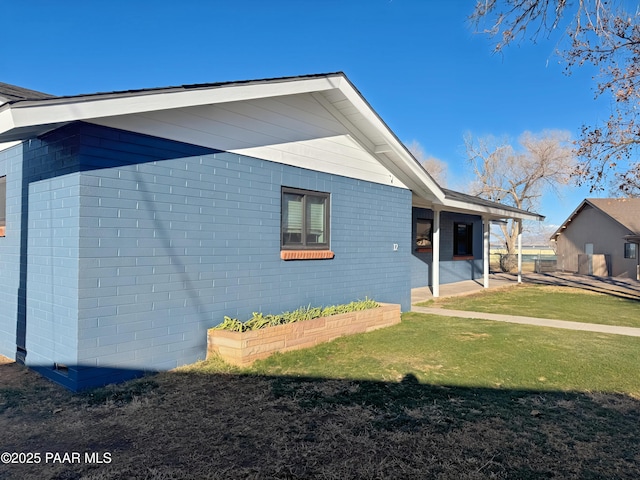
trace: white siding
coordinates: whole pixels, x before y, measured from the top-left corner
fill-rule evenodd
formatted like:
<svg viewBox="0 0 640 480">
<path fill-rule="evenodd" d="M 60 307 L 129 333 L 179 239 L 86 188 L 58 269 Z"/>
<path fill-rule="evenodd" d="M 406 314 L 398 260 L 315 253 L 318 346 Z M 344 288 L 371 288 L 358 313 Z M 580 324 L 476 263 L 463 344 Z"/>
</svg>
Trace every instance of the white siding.
<svg viewBox="0 0 640 480">
<path fill-rule="evenodd" d="M 94 120 L 93 123 L 245 155 L 290 165 L 398 187 L 406 187 L 385 168 L 351 136 L 345 127 L 338 121 L 310 94 L 288 96 L 183 108 L 140 114 L 117 116 Z"/>
</svg>

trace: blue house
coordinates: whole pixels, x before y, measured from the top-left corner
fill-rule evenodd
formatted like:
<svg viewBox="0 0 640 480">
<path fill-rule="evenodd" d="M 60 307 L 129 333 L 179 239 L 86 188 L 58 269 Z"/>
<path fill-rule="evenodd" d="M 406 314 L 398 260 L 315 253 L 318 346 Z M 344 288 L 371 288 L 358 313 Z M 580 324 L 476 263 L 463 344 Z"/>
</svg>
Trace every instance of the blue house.
<svg viewBox="0 0 640 480">
<path fill-rule="evenodd" d="M 255 311 L 279 312 L 305 305 L 337 304 L 368 297 L 410 308 L 410 289 L 430 285 L 437 296 L 440 283 L 488 277 L 488 225 L 492 220 L 509 218 L 536 219 L 540 216 L 443 189 L 432 179 L 342 73 L 58 97 L 0 83 L 0 354 L 24 363 L 73 390 L 124 380 L 144 372 L 170 369 L 205 357 L 207 329 L 221 322 L 224 316 L 246 317 Z"/>
</svg>

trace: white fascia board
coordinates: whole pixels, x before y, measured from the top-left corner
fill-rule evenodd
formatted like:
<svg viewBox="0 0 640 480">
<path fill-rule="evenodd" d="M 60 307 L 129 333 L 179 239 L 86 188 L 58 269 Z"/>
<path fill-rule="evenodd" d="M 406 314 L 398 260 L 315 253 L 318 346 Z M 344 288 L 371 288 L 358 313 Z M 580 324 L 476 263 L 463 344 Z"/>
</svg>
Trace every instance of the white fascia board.
<svg viewBox="0 0 640 480">
<path fill-rule="evenodd" d="M 448 200 L 441 205 L 440 209 L 444 211 L 456 211 L 462 213 L 466 213 L 484 216 L 490 219 L 511 218 L 516 219 L 541 221 L 545 217 L 534 213 L 520 212 L 516 212 L 509 210 L 464 202 L 456 200 Z"/>
<path fill-rule="evenodd" d="M 0 134 L 9 131 L 15 127 L 15 123 L 13 117 L 11 108 L 6 108 L 0 111 Z"/>
<path fill-rule="evenodd" d="M 373 146 L 372 153 L 385 152 L 387 155 L 392 154 L 402 162 L 403 170 L 408 171 L 407 177 L 414 176 L 425 188 L 415 187 L 419 194 L 429 193 L 428 198 L 435 198 L 443 202 L 446 196 L 439 186 L 428 174 L 416 160 L 408 152 L 405 147 L 397 138 L 390 129 L 380 118 L 357 90 L 347 81 L 340 83 L 340 90 L 351 103 L 376 130 L 385 140 L 384 144 Z"/>
<path fill-rule="evenodd" d="M 140 92 L 140 94 L 110 94 L 48 99 L 39 101 L 17 103 L 10 108 L 13 119 L 12 123 L 2 123 L 0 118 L 0 133 L 12 128 L 92 119 L 194 106 L 231 102 L 286 95 L 290 95 L 335 89 L 341 82 L 341 76 L 328 77 L 269 83 L 246 84 L 186 90 L 181 89 L 157 92 Z"/>
<path fill-rule="evenodd" d="M 10 148 L 21 143 L 20 141 L 12 141 L 14 142 L 10 142 L 0 143 L 0 151 L 2 151 Z"/>
<path fill-rule="evenodd" d="M 418 194 L 430 199 L 434 197 L 433 193 L 422 183 L 416 180 L 415 175 L 407 174 L 405 169 L 398 162 L 396 158 L 395 151 L 389 146 L 383 149 L 373 143 L 367 133 L 363 132 L 348 119 L 326 98 L 321 94 L 313 92 L 312 96 L 321 105 L 339 122 L 346 128 L 349 133 L 350 138 L 371 155 L 386 169 L 401 182 L 402 186 L 409 189 Z M 371 112 L 370 108 L 367 106 L 364 111 L 358 110 L 363 115 L 367 112 Z M 380 133 L 378 129 L 375 133 Z M 340 91 L 344 93 L 341 87 Z"/>
</svg>

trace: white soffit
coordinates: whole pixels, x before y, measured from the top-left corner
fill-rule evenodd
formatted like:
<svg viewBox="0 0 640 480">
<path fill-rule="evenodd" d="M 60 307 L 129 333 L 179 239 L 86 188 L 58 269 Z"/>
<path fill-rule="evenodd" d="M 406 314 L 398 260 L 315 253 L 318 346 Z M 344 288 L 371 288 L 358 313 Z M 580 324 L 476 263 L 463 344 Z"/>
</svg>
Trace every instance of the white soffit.
<svg viewBox="0 0 640 480">
<path fill-rule="evenodd" d="M 372 154 L 372 144 L 363 133 L 348 128 L 334 115 L 318 99 L 321 95 L 315 93 L 290 95 L 223 103 L 93 119 L 92 123 L 249 156 L 308 169 L 404 188 L 408 188 L 392 170 L 399 170 L 396 165 L 385 166 L 378 155 Z M 361 139 L 354 138 L 354 131 Z"/>
<path fill-rule="evenodd" d="M 125 115 L 193 106 L 240 101 L 252 99 L 321 91 L 336 88 L 342 77 L 329 76 L 318 78 L 303 78 L 297 81 L 267 82 L 196 88 L 187 90 L 181 89 L 154 90 L 131 93 L 117 93 L 86 95 L 70 97 L 62 97 L 44 100 L 19 102 L 0 112 L 0 134 L 14 128 L 94 119 L 120 115 Z"/>
</svg>

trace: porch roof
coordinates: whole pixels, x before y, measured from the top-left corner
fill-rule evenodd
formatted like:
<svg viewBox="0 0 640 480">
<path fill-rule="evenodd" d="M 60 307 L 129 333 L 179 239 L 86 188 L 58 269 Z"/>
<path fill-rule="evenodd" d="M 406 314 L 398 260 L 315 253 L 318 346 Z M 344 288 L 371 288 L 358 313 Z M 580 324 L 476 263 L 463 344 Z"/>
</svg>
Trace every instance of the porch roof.
<svg viewBox="0 0 640 480">
<path fill-rule="evenodd" d="M 435 210 L 446 211 L 479 215 L 487 219 L 492 220 L 514 219 L 543 221 L 545 217 L 536 213 L 520 209 L 484 199 L 457 191 L 442 188 L 445 195 L 444 200 L 440 203 L 426 201 L 418 196 L 414 194 L 413 199 L 413 206 Z"/>
<path fill-rule="evenodd" d="M 535 220 L 542 221 L 545 217 L 539 214 L 491 201 L 467 194 L 447 189 L 443 189 L 445 193 L 446 206 L 450 208 L 468 208 L 470 204 L 474 212 L 480 213 L 491 219 L 512 218 L 517 218 L 525 220 Z"/>
</svg>

